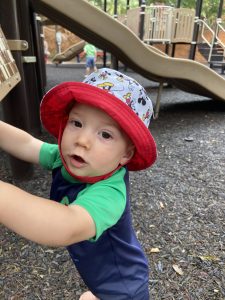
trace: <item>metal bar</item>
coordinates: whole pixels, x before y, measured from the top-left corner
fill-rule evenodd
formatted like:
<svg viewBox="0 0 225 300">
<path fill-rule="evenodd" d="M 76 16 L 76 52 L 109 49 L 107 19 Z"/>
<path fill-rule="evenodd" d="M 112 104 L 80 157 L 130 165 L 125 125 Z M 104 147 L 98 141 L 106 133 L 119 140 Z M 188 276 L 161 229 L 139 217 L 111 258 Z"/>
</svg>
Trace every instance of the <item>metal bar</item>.
<svg viewBox="0 0 225 300">
<path fill-rule="evenodd" d="M 105 49 L 103 52 L 103 66 L 106 67 L 107 63 L 107 53 Z M 104 0 L 104 3 L 103 8 L 104 12 L 107 12 L 107 0 Z"/>
<path fill-rule="evenodd" d="M 196 19 L 200 19 L 201 15 L 202 6 L 203 2 L 203 0 L 198 0 L 196 4 L 196 12 L 195 17 Z M 195 22 L 193 35 L 193 39 L 191 39 L 195 42 L 197 42 L 198 38 L 199 27 L 199 23 L 197 22 Z M 196 43 L 195 43 L 191 45 L 191 47 L 189 55 L 189 59 L 190 59 L 194 60 L 195 58 L 196 49 L 197 45 Z"/>
<path fill-rule="evenodd" d="M 159 115 L 160 105 L 161 96 L 163 88 L 163 82 L 160 82 L 159 85 L 157 96 L 156 102 L 154 115 L 154 119 L 157 119 Z"/>
<path fill-rule="evenodd" d="M 219 9 L 218 8 L 217 18 L 221 18 L 222 16 L 224 1 L 222 0 L 220 0 Z"/>
<path fill-rule="evenodd" d="M 139 31 L 139 37 L 142 41 L 143 40 L 144 32 L 144 25 L 145 13 L 145 9 L 146 5 L 145 0 L 143 0 L 139 2 L 140 4 L 140 16 Z"/>
<path fill-rule="evenodd" d="M 7 42 L 11 51 L 26 51 L 28 49 L 28 45 L 27 41 L 23 40 L 7 40 Z"/>
<path fill-rule="evenodd" d="M 118 70 L 119 66 L 119 63 L 117 58 L 113 55 L 111 55 L 111 64 L 113 68 L 113 69 Z M 118 5 L 117 0 L 114 0 L 114 17 L 116 20 L 118 16 L 117 15 L 117 7 Z"/>
<path fill-rule="evenodd" d="M 24 62 L 23 66 L 23 70 L 25 78 L 25 82 L 27 94 L 28 103 L 29 123 L 30 131 L 35 134 L 40 132 L 41 128 L 40 121 L 39 109 L 41 98 L 42 98 L 41 89 L 39 85 L 39 81 L 37 77 L 37 65 L 34 61 L 42 58 L 38 57 L 38 59 L 35 52 L 36 48 L 34 44 L 34 40 L 33 33 L 31 29 L 31 17 L 29 7 L 29 0 L 24 0 L 22 1 L 16 1 L 17 5 L 19 25 L 20 35 L 22 39 L 28 41 L 29 47 L 27 51 L 23 51 L 23 55 L 22 60 Z"/>
<path fill-rule="evenodd" d="M 117 15 L 118 10 L 118 1 L 116 0 L 114 0 L 114 18 L 116 18 L 117 20 L 118 14 Z"/>
<path fill-rule="evenodd" d="M 44 40 L 43 42 L 44 37 L 42 24 L 41 19 L 37 16 L 38 15 L 31 10 L 30 11 L 31 27 L 35 52 L 37 58 L 37 62 L 36 69 L 37 79 L 39 99 L 41 99 L 45 91 L 46 83 L 46 66 L 44 56 Z"/>
</svg>

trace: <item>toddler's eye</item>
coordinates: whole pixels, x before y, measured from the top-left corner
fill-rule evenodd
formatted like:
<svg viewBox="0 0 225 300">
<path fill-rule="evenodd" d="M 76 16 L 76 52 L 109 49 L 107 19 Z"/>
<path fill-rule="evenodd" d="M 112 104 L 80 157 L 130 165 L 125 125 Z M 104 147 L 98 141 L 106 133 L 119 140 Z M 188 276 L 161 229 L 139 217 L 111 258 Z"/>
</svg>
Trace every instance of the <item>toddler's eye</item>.
<svg viewBox="0 0 225 300">
<path fill-rule="evenodd" d="M 107 132 L 104 132 L 104 130 L 101 134 L 104 139 L 108 139 L 112 138 L 111 134 Z"/>
<path fill-rule="evenodd" d="M 74 126 L 77 127 L 81 128 L 82 127 L 82 123 L 80 121 L 74 120 L 73 123 Z"/>
</svg>

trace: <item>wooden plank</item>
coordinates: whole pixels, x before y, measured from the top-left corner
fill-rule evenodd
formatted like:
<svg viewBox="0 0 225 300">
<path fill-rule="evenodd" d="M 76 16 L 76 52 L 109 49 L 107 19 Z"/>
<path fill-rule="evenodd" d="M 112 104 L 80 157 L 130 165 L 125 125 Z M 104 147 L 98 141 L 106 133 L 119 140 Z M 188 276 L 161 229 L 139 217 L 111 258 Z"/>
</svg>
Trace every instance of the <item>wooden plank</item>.
<svg viewBox="0 0 225 300">
<path fill-rule="evenodd" d="M 2 30 L 0 26 L 0 101 L 4 99 L 4 98 L 10 91 L 12 89 L 16 86 L 21 79 L 19 72 L 14 59 L 11 53 L 9 46 Z"/>
</svg>

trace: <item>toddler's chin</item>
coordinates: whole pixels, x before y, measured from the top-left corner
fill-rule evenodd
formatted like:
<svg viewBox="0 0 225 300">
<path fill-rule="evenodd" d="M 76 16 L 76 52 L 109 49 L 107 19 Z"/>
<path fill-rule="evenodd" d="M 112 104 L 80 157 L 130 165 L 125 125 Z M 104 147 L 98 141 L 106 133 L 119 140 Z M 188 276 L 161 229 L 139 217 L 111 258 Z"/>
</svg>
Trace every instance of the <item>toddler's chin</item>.
<svg viewBox="0 0 225 300">
<path fill-rule="evenodd" d="M 110 173 L 110 171 L 108 172 L 93 172 L 95 171 L 91 172 L 79 172 L 79 170 L 77 171 L 76 169 L 73 173 L 75 177 L 83 177 L 92 178 L 104 176 L 108 174 L 109 173 Z"/>
</svg>

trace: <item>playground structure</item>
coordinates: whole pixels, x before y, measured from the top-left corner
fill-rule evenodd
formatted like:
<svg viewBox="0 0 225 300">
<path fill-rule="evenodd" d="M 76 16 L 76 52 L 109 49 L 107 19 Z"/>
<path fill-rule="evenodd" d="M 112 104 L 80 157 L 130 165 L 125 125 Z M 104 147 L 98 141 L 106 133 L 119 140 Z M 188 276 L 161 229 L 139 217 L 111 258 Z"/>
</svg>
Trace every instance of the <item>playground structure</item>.
<svg viewBox="0 0 225 300">
<path fill-rule="evenodd" d="M 183 8 L 176 8 L 169 6 L 165 6 L 162 5 L 158 6 L 151 6 L 145 7 L 144 16 L 144 22 L 143 35 L 142 39 L 144 43 L 150 44 L 157 43 L 191 43 L 193 37 L 193 33 L 195 17 L 195 12 L 193 9 Z M 140 29 L 138 25 L 140 22 L 141 13 L 140 15 L 140 8 L 132 8 L 134 9 L 129 9 L 123 23 L 125 25 L 129 28 L 138 36 L 140 36 Z"/>
<path fill-rule="evenodd" d="M 64 51 L 55 55 L 52 59 L 52 61 L 53 63 L 58 64 L 64 61 L 69 61 L 82 52 L 85 44 L 85 40 L 84 42 L 83 40 L 73 45 Z"/>
<path fill-rule="evenodd" d="M 68 48 L 64 51 L 55 55 L 52 59 L 52 63 L 54 63 L 57 65 L 63 62 L 70 61 L 76 57 L 78 57 L 79 63 L 85 56 L 84 50 L 85 42 L 86 41 L 82 40 L 80 41 Z M 97 58 L 103 59 L 103 54 L 101 50 L 97 49 Z"/>
<path fill-rule="evenodd" d="M 152 5 L 145 8 L 141 11 L 139 7 L 130 9 L 128 9 L 126 15 L 122 16 L 118 16 L 118 20 L 128 27 L 131 30 L 139 37 L 141 38 L 144 43 L 152 45 L 157 44 L 163 44 L 175 46 L 177 44 L 183 44 L 198 45 L 198 49 L 202 53 L 211 68 L 218 64 L 221 66 L 221 73 L 224 73 L 225 57 L 225 43 L 221 40 L 221 35 L 225 35 L 225 29 L 222 24 L 221 18 L 216 18 L 216 25 L 214 29 L 209 26 L 206 21 L 197 16 L 195 9 L 183 8 L 177 8 L 163 5 L 155 6 Z M 197 30 L 196 35 L 197 39 L 193 40 L 195 28 Z M 140 28 L 141 18 L 143 18 L 143 28 Z M 193 53 L 191 59 L 194 59 L 195 53 Z M 168 55 L 168 46 L 165 51 Z M 172 51 L 172 56 L 174 55 L 174 51 Z"/>
<path fill-rule="evenodd" d="M 224 74 L 225 64 L 225 44 L 224 40 L 225 36 L 225 30 L 222 24 L 221 18 L 217 17 L 215 28 L 213 29 L 205 22 L 207 21 L 196 15 L 196 11 L 193 9 L 167 6 L 163 5 L 155 5 L 147 6 L 143 5 L 139 7 L 128 9 L 125 15 L 119 15 L 115 14 L 114 17 L 133 32 L 145 43 L 149 45 L 154 45 L 158 44 L 165 45 L 165 53 L 173 57 L 175 54 L 175 49 L 177 44 L 187 44 L 191 45 L 191 50 L 189 54 L 189 58 L 195 60 L 196 46 L 199 54 L 198 57 L 202 57 L 201 62 L 206 64 L 211 68 L 221 68 L 221 74 Z M 72 46 L 65 51 L 53 57 L 53 63 L 60 59 L 59 63 L 64 61 L 68 61 L 76 56 L 80 54 L 79 44 Z M 217 14 L 220 16 L 221 12 Z"/>
<path fill-rule="evenodd" d="M 189 92 L 198 94 L 215 99 L 224 100 L 225 82 L 223 78 L 207 67 L 194 61 L 182 59 L 176 59 L 157 53 L 150 48 L 145 44 L 129 29 L 125 26 L 102 11 L 96 8 L 85 1 L 80 1 L 78 6 L 74 6 L 73 0 L 65 0 L 62 4 L 57 1 L 44 0 L 46 1 L 32 1 L 35 10 L 45 15 L 58 24 L 73 32 L 82 38 L 113 54 L 126 65 L 151 80 L 161 83 L 167 82 L 179 88 Z M 86 18 L 83 17 L 85 14 Z"/>
<path fill-rule="evenodd" d="M 45 70 L 43 44 L 43 37 L 40 20 L 36 13 L 43 14 L 54 22 L 74 33 L 84 40 L 94 44 L 99 48 L 110 53 L 133 70 L 147 78 L 159 83 L 159 92 L 156 104 L 156 114 L 159 110 L 160 96 L 164 82 L 170 84 L 184 91 L 208 97 L 217 100 L 225 101 L 225 79 L 214 71 L 202 64 L 195 61 L 170 57 L 143 42 L 139 37 L 126 26 L 117 20 L 111 17 L 104 12 L 96 8 L 84 0 L 80 0 L 78 5 L 72 0 L 64 0 L 63 2 L 58 0 L 30 0 L 18 2 L 10 0 L 7 6 L 0 3 L 0 18 L 3 30 L 7 39 L 21 40 L 21 37 L 28 42 L 29 48 L 21 55 L 21 49 L 17 50 L 13 53 L 15 57 L 19 54 L 19 59 L 15 60 L 21 76 L 21 82 L 10 92 L 2 103 L 6 120 L 18 127 L 22 128 L 29 131 L 33 128 L 40 128 L 38 108 L 41 97 L 44 92 L 45 80 Z M 14 16 L 14 21 L 10 28 L 7 23 L 15 13 L 20 16 Z M 18 103 L 18 109 L 15 114 L 15 98 Z M 17 124 L 16 117 L 19 121 L 24 120 L 24 124 Z M 32 26 L 32 34 L 26 30 Z M 20 166 L 19 171 L 19 176 L 22 177 Z M 19 11 L 17 5 L 21 6 Z M 19 93 L 15 95 L 19 88 Z M 21 31 L 18 35 L 19 28 Z M 23 22 L 19 22 L 22 18 Z"/>
<path fill-rule="evenodd" d="M 13 42 L 7 41 L 1 28 L 0 26 L 0 53 L 1 51 L 0 60 L 0 101 L 4 99 L 7 94 L 16 86 L 16 84 L 20 82 L 21 78 L 17 67 L 14 59 L 11 53 L 10 49 L 9 44 L 11 44 L 11 49 L 14 49 L 13 44 Z M 25 41 L 24 40 L 23 46 L 25 49 L 27 45 Z"/>
</svg>

